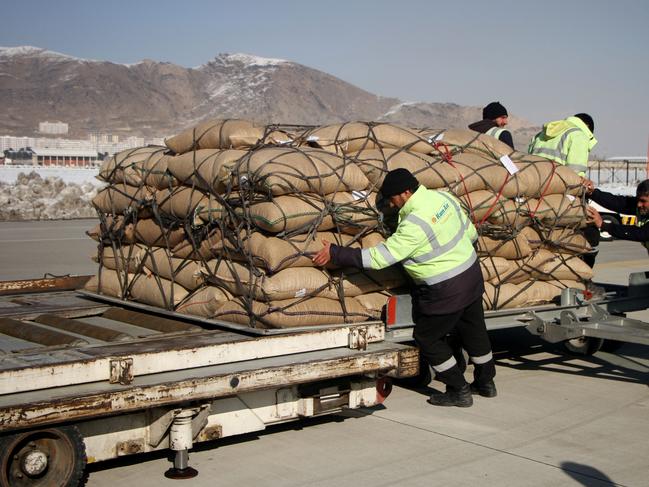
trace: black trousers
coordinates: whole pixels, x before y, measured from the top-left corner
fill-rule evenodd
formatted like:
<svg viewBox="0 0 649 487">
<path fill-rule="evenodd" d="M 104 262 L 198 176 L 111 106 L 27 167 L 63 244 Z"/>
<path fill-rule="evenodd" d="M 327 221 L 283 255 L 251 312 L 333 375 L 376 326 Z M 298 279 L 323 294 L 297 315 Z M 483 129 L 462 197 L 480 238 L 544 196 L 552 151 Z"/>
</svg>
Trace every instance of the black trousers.
<svg viewBox="0 0 649 487">
<path fill-rule="evenodd" d="M 592 268 L 594 267 L 596 258 L 599 250 L 600 236 L 600 232 L 595 224 L 591 223 L 586 226 L 582 231 L 585 238 L 588 242 L 592 249 L 589 253 L 583 254 L 579 257 L 586 263 Z"/>
<path fill-rule="evenodd" d="M 445 337 L 450 333 L 454 334 L 463 348 L 468 352 L 470 360 L 474 363 L 474 382 L 479 385 L 484 384 L 493 379 L 496 373 L 494 360 L 491 351 L 491 346 L 484 319 L 484 313 L 481 299 L 478 299 L 458 312 L 440 315 L 424 315 L 413 309 L 413 316 L 415 324 L 413 336 L 419 347 L 421 355 L 424 359 L 433 369 L 438 380 L 452 388 L 458 389 L 467 384 L 454 356 L 453 351 Z"/>
</svg>

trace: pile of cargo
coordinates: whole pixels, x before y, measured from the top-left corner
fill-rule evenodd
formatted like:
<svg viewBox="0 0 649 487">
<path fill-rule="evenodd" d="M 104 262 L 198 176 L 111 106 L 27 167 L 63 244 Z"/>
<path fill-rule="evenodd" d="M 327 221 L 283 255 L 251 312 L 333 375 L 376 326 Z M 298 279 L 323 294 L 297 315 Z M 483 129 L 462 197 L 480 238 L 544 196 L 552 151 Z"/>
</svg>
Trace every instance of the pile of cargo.
<svg viewBox="0 0 649 487">
<path fill-rule="evenodd" d="M 314 267 L 310 260 L 326 240 L 340 245 L 369 248 L 384 240 L 395 226 L 396 215 L 380 198 L 379 189 L 387 171 L 401 167 L 408 168 L 425 187 L 455 193 L 480 232 L 478 248 L 487 289 L 483 299 L 486 310 L 545 303 L 555 299 L 564 287 L 582 288 L 593 272 L 577 257 L 589 248 L 579 230 L 586 222 L 580 179 L 573 171 L 536 156 L 515 152 L 492 137 L 465 130 L 416 130 L 390 124 L 357 122 L 310 128 L 283 126 L 259 126 L 244 120 L 220 120 L 203 123 L 167 140 L 166 147 L 144 147 L 119 153 L 102 165 L 99 178 L 108 183 L 93 200 L 101 222 L 89 234 L 98 241 L 99 273 L 87 286 L 90 290 L 179 312 L 259 327 L 292 327 L 364 321 L 379 317 L 390 293 L 402 292 L 407 280 L 399 267 L 376 271 Z"/>
</svg>

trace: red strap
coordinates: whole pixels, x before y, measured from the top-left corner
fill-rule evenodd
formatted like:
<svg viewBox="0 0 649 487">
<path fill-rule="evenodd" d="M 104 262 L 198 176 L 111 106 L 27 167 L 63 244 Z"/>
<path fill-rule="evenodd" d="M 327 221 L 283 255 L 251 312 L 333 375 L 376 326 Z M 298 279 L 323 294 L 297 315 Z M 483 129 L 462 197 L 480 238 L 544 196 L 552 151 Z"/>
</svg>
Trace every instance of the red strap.
<svg viewBox="0 0 649 487">
<path fill-rule="evenodd" d="M 445 161 L 452 167 L 456 170 L 460 177 L 463 186 L 465 191 L 465 194 L 469 208 L 471 221 L 475 224 L 476 220 L 473 208 L 467 187 L 464 178 L 462 174 L 458 169 L 453 162 L 452 157 L 452 153 L 447 144 L 440 141 L 436 141 L 433 145 L 435 149 L 439 151 Z M 440 150 L 440 147 L 445 150 Z"/>
</svg>

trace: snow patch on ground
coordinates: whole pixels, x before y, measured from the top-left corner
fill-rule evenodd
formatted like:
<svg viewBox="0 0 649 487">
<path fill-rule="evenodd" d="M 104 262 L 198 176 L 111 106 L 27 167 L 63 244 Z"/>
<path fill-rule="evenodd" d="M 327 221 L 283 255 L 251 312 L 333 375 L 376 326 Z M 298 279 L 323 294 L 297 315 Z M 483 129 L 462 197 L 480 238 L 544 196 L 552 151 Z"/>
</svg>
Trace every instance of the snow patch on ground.
<svg viewBox="0 0 649 487">
<path fill-rule="evenodd" d="M 96 216 L 96 213 L 90 202 L 97 193 L 100 184 L 99 181 L 77 180 L 79 182 L 65 181 L 59 177 L 50 176 L 45 178 L 35 171 L 27 174 L 23 171 L 16 176 L 15 181 L 8 183 L 0 180 L 0 220 L 37 220 L 87 218 Z"/>
<path fill-rule="evenodd" d="M 393 106 L 385 113 L 380 117 L 378 118 L 382 118 L 387 117 L 396 113 L 400 111 L 402 109 L 401 108 L 417 104 L 417 102 L 403 102 Z"/>
<path fill-rule="evenodd" d="M 92 168 L 86 169 L 78 168 L 56 167 L 51 166 L 45 167 L 21 166 L 0 166 L 0 182 L 5 183 L 14 184 L 17 180 L 20 173 L 28 174 L 34 172 L 38 174 L 44 179 L 51 177 L 59 178 L 66 183 L 73 183 L 77 184 L 90 183 L 99 186 L 105 184 L 95 178 L 98 174 L 98 168 Z"/>
</svg>

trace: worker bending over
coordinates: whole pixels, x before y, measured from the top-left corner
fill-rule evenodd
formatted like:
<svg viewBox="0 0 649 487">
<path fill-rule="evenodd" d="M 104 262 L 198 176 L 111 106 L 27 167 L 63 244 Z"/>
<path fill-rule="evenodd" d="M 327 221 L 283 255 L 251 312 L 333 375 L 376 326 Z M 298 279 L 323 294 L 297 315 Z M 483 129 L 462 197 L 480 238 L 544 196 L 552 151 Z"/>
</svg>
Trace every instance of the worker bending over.
<svg viewBox="0 0 649 487">
<path fill-rule="evenodd" d="M 495 397 L 497 393 L 493 379 L 496 371 L 485 323 L 482 302 L 484 281 L 473 243 L 477 238 L 477 231 L 455 197 L 445 192 L 429 190 L 419 184 L 415 176 L 402 167 L 387 173 L 380 192 L 389 202 L 391 207 L 399 208 L 398 225 L 395 231 L 387 240 L 372 248 L 361 249 L 338 246 L 323 240 L 324 247 L 312 258 L 316 265 L 323 266 L 330 262 L 341 267 L 351 266 L 375 271 L 400 263 L 410 277 L 414 327 L 413 335 L 422 356 L 435 372 L 436 378 L 446 385 L 446 392 L 432 394 L 428 402 L 434 405 L 468 407 L 473 404 L 472 392 L 487 397 Z M 475 366 L 473 384 L 467 383 L 445 338 L 451 331 L 456 333 Z"/>
</svg>

